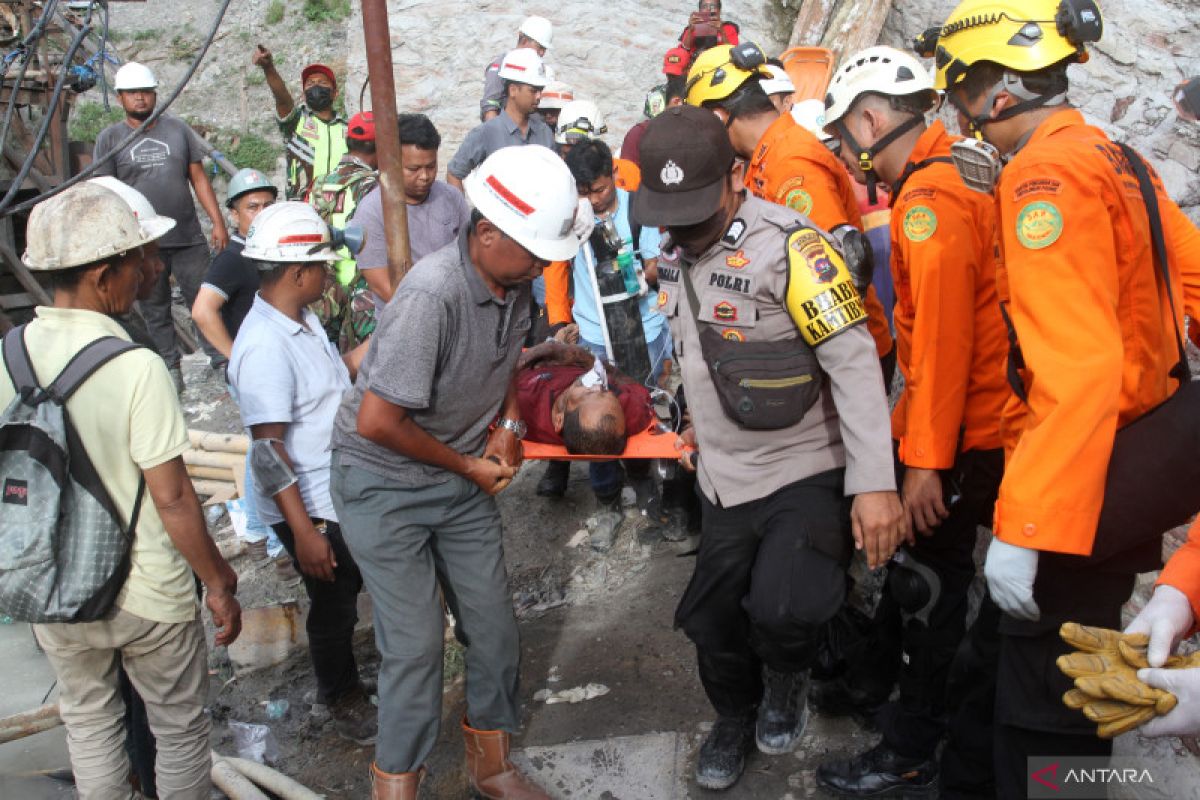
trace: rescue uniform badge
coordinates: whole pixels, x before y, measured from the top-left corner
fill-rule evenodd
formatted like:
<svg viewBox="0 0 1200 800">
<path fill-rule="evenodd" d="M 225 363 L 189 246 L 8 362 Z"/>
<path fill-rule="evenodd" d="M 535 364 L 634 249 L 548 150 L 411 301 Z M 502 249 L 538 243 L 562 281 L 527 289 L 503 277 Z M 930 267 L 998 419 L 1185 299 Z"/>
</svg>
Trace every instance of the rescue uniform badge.
<svg viewBox="0 0 1200 800">
<path fill-rule="evenodd" d="M 727 301 L 721 301 L 714 306 L 713 311 L 713 315 L 715 319 L 725 321 L 738 321 L 738 310 L 736 306 Z"/>
<path fill-rule="evenodd" d="M 935 212 L 930 207 L 918 205 L 911 208 L 906 212 L 902 222 L 902 228 L 906 238 L 913 242 L 921 242 L 927 240 L 936 232 L 938 224 Z"/>
<path fill-rule="evenodd" d="M 1028 249 L 1043 249 L 1055 243 L 1061 235 L 1064 226 L 1062 214 L 1054 204 L 1046 201 L 1037 201 L 1028 204 L 1021 209 L 1016 219 L 1016 235 L 1021 244 Z"/>
<path fill-rule="evenodd" d="M 751 261 L 745 254 L 743 250 L 738 250 L 737 252 L 731 255 L 726 258 L 726 265 L 731 268 L 737 269 L 741 269 L 748 265 Z"/>
<path fill-rule="evenodd" d="M 797 188 L 787 192 L 784 199 L 784 204 L 791 209 L 807 216 L 811 213 L 814 203 L 811 195 L 804 189 Z"/>
<path fill-rule="evenodd" d="M 669 297 L 667 291 L 659 291 L 657 299 L 657 307 L 661 308 L 665 307 L 668 301 Z"/>
<path fill-rule="evenodd" d="M 721 331 L 722 338 L 730 341 L 745 342 L 745 335 L 741 331 L 734 329 L 726 329 Z"/>
</svg>

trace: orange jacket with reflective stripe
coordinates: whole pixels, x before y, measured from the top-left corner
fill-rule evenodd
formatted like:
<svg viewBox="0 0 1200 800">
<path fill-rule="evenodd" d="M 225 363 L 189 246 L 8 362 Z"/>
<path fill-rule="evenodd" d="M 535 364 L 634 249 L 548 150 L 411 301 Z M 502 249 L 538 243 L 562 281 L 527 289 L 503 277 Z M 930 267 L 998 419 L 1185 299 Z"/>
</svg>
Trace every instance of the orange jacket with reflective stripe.
<svg viewBox="0 0 1200 800">
<path fill-rule="evenodd" d="M 891 219 L 891 267 L 897 300 L 894 312 L 898 365 L 905 378 L 904 390 L 892 414 L 892 433 L 899 442 L 899 459 L 908 466 L 932 469 L 950 469 L 959 451 L 1001 448 L 999 425 L 1004 405 L 1011 393 L 1005 374 L 1007 338 L 994 286 L 997 262 L 995 203 L 990 196 L 969 189 L 961 180 L 952 164 L 937 162 L 913 172 L 895 199 Z M 910 164 L 948 156 L 953 138 L 937 120 L 920 136 L 909 158 Z"/>
<path fill-rule="evenodd" d="M 752 194 L 765 200 L 786 206 L 810 218 L 819 227 L 828 231 L 842 224 L 850 224 L 862 231 L 863 225 L 850 176 L 842 162 L 812 133 L 798 124 L 790 114 L 785 113 L 772 123 L 759 142 L 746 171 L 745 184 Z M 894 347 L 885 312 L 872 286 L 864 299 L 868 317 L 868 325 L 880 357 L 887 355 Z"/>
<path fill-rule="evenodd" d="M 1115 431 L 1166 400 L 1178 383 L 1168 375 L 1178 360 L 1173 322 L 1153 258 L 1147 214 L 1136 181 L 1121 152 L 1099 129 L 1086 124 L 1081 113 L 1069 108 L 1045 120 L 1002 172 L 998 193 L 1003 263 L 997 274 L 998 294 L 1012 317 L 1026 366 L 1023 376 L 1029 403 L 1012 398 L 1005 413 L 1015 441 L 1008 458 L 996 508 L 994 533 L 1005 542 L 1033 549 L 1085 555 L 1092 550 Z M 1177 209 L 1159 185 L 1158 200 L 1166 223 L 1169 252 L 1178 236 Z M 1178 259 L 1171 260 L 1173 286 L 1181 286 Z"/>
</svg>

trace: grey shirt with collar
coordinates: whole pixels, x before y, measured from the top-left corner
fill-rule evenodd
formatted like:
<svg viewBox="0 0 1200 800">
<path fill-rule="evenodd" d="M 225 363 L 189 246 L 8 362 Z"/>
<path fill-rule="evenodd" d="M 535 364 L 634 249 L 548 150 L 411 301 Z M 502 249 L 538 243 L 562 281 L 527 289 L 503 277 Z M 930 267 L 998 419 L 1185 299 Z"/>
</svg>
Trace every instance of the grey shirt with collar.
<svg viewBox="0 0 1200 800">
<path fill-rule="evenodd" d="M 461 180 L 493 153 L 505 147 L 532 144 L 553 148 L 554 140 L 553 133 L 547 124 L 537 115 L 530 116 L 527 132 L 523 134 L 517 124 L 505 109 L 495 117 L 475 127 L 470 131 L 448 166 L 448 172 Z"/>
<path fill-rule="evenodd" d="M 379 317 L 379 323 L 352 390 L 345 395 L 335 421 L 332 445 L 341 464 L 367 469 L 410 489 L 449 481 L 449 471 L 414 460 L 364 438 L 357 431 L 357 418 L 365 390 L 406 409 L 413 422 L 456 452 L 477 456 L 483 453 L 489 427 L 502 406 L 529 326 L 530 284 L 509 289 L 502 300 L 491 292 L 468 257 L 468 230 L 464 229 L 454 242 L 415 264 Z"/>
</svg>

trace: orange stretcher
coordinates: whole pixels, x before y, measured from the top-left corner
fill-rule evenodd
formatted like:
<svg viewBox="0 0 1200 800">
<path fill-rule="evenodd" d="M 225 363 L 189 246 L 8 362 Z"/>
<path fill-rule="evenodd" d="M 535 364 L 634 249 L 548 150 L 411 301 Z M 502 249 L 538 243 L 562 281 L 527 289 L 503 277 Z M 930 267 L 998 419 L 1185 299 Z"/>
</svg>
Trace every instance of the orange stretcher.
<svg viewBox="0 0 1200 800">
<path fill-rule="evenodd" d="M 796 88 L 792 96 L 795 102 L 811 99 L 824 100 L 831 79 L 835 68 L 834 56 L 831 50 L 818 47 L 794 47 L 785 51 L 780 58 L 788 75 Z"/>
<path fill-rule="evenodd" d="M 524 459 L 529 460 L 555 460 L 602 461 L 619 459 L 678 459 L 681 452 L 674 447 L 679 436 L 670 431 L 660 432 L 653 426 L 644 431 L 628 438 L 625 450 L 620 456 L 571 454 L 561 445 L 548 444 L 529 441 L 523 442 Z"/>
</svg>

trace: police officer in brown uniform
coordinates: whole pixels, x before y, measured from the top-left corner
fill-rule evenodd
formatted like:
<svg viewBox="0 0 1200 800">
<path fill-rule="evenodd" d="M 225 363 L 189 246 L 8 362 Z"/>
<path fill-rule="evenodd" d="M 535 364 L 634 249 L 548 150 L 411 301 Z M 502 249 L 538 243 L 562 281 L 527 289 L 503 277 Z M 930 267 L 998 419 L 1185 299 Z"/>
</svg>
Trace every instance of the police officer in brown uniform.
<svg viewBox="0 0 1200 800">
<path fill-rule="evenodd" d="M 743 172 L 721 122 L 710 110 L 674 106 L 649 123 L 640 148 L 642 183 L 631 208 L 638 223 L 668 229 L 659 268 L 659 307 L 671 323 L 695 428 L 684 436 L 698 445 L 697 469 L 703 510 L 702 536 L 695 571 L 676 613 L 676 622 L 697 646 L 700 678 L 719 717 L 699 753 L 695 779 L 704 788 L 725 789 L 737 781 L 753 741 L 769 755 L 792 751 L 804 730 L 809 669 L 816 656 L 819 630 L 844 603 L 852 546 L 864 550 L 871 568 L 882 565 L 909 532 L 895 489 L 887 401 L 863 305 L 843 261 L 828 235 L 795 211 L 746 195 Z"/>
</svg>

